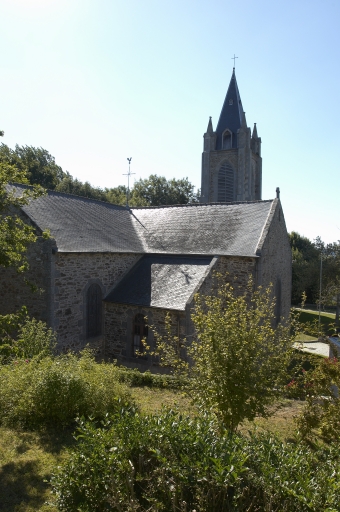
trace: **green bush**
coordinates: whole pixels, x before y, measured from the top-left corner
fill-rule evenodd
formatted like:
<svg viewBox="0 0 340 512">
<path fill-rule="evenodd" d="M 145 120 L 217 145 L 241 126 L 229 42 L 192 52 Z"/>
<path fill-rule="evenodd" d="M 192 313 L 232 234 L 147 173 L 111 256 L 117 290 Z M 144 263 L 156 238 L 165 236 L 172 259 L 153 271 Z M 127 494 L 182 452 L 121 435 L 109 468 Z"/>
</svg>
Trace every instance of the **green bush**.
<svg viewBox="0 0 340 512">
<path fill-rule="evenodd" d="M 336 476 L 340 469 L 340 446 L 330 448 L 324 447 L 314 451 L 304 445 L 286 444 L 268 434 L 245 436 L 227 434 L 209 417 L 190 419 L 172 411 L 164 411 L 158 416 L 140 416 L 131 408 L 118 411 L 98 429 L 94 423 L 81 420 L 78 428 L 77 445 L 70 451 L 68 459 L 55 472 L 52 478 L 52 486 L 59 510 L 67 512 L 94 512 L 107 510 L 148 512 L 155 511 L 183 511 L 212 512 L 262 510 L 282 512 L 337 511 L 340 507 L 340 483 Z"/>
<path fill-rule="evenodd" d="M 131 369 L 123 367 L 117 367 L 118 377 L 119 381 L 126 383 L 131 386 L 143 386 L 159 388 L 177 389 L 181 388 L 182 384 L 182 380 L 172 375 L 158 374 L 153 374 L 149 371 L 141 372 L 137 369 Z"/>
<path fill-rule="evenodd" d="M 339 439 L 340 411 L 340 399 L 339 395 L 340 383 L 340 362 L 337 357 L 321 359 L 318 365 L 310 371 L 304 373 L 300 381 L 305 389 L 306 405 L 301 414 L 297 419 L 297 422 L 300 433 L 305 437 L 312 437 L 316 433 L 321 436 L 328 442 Z"/>
<path fill-rule="evenodd" d="M 52 329 L 47 327 L 45 323 L 32 318 L 33 319 L 26 318 L 25 322 L 20 326 L 17 339 L 15 345 L 14 345 L 16 357 L 24 359 L 40 355 L 39 356 L 43 357 L 52 353 L 56 343 L 56 336 Z"/>
<path fill-rule="evenodd" d="M 56 335 L 44 322 L 28 317 L 26 307 L 22 307 L 17 313 L 4 316 L 0 315 L 0 363 L 5 364 L 9 362 L 14 358 L 21 359 L 31 358 L 37 356 L 43 357 L 52 353 L 56 343 Z"/>
<path fill-rule="evenodd" d="M 116 367 L 111 364 L 97 364 L 90 352 L 85 351 L 79 356 L 69 354 L 56 357 L 34 358 L 30 360 L 18 360 L 0 368 L 0 407 L 1 415 L 0 420 L 2 424 L 14 426 L 36 427 L 42 425 L 65 425 L 72 424 L 77 416 L 83 415 L 99 419 L 104 418 L 107 413 L 112 413 L 121 401 L 131 403 L 131 397 L 128 389 L 125 385 L 118 382 Z"/>
</svg>

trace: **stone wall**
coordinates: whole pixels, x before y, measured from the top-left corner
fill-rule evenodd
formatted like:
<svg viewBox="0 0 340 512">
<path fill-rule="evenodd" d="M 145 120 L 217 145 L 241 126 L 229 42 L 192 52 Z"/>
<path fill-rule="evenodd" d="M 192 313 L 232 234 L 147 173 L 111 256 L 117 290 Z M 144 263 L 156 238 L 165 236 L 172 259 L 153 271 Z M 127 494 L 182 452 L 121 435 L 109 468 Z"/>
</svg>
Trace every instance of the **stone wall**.
<svg viewBox="0 0 340 512">
<path fill-rule="evenodd" d="M 257 276 L 257 283 L 267 288 L 271 283 L 273 287 L 273 292 L 277 299 L 277 316 L 288 318 L 291 304 L 292 259 L 291 249 L 280 200 L 274 200 L 272 209 L 267 222 L 268 229 L 264 230 L 263 238 L 260 242 L 259 247 L 259 253 L 260 257 L 258 261 Z"/>
<path fill-rule="evenodd" d="M 256 275 L 256 258 L 219 256 L 213 260 L 208 274 L 199 288 L 194 292 L 204 295 L 216 295 L 217 293 L 218 287 L 221 282 L 230 283 L 233 287 L 237 295 L 243 293 L 251 276 L 255 281 Z M 191 315 L 194 308 L 194 296 L 192 296 L 186 307 L 186 337 L 190 340 L 194 333 L 194 326 L 191 320 Z M 217 277 L 216 274 L 220 274 L 221 277 Z"/>
<path fill-rule="evenodd" d="M 171 334 L 177 336 L 184 338 L 186 334 L 186 320 L 184 311 L 165 310 L 156 308 L 135 306 L 133 305 L 105 302 L 105 352 L 108 357 L 114 359 L 119 359 L 124 365 L 128 366 L 146 368 L 154 365 L 153 364 L 150 357 L 144 359 L 133 357 L 133 322 L 137 314 L 143 314 L 147 319 L 148 327 L 149 325 L 147 343 L 152 347 L 154 346 L 154 330 L 161 335 L 166 335 L 165 322 L 166 313 L 169 312 L 171 319 L 172 330 Z"/>
<path fill-rule="evenodd" d="M 53 309 L 54 313 L 53 326 L 57 334 L 59 348 L 63 350 L 79 350 L 87 344 L 102 350 L 104 342 L 104 318 L 102 334 L 94 339 L 87 339 L 86 328 L 86 294 L 90 285 L 95 283 L 100 286 L 103 298 L 140 257 L 140 255 L 131 254 L 99 253 L 57 253 L 55 257 L 53 273 L 54 286 L 52 291 L 54 299 Z"/>
<path fill-rule="evenodd" d="M 27 257 L 29 264 L 29 270 L 23 274 L 19 274 L 12 268 L 8 268 L 0 267 L 0 314 L 6 314 L 15 312 L 24 304 L 28 309 L 29 315 L 44 321 L 49 322 L 51 313 L 50 309 L 51 285 L 51 268 L 52 252 L 55 242 L 53 239 L 46 240 L 39 236 L 36 243 L 30 245 L 27 252 Z M 32 291 L 31 287 L 26 284 L 25 279 L 36 287 L 36 291 Z"/>
<path fill-rule="evenodd" d="M 242 143 L 237 149 L 204 151 L 202 155 L 202 173 L 201 184 L 202 194 L 201 203 L 218 202 L 218 173 L 222 163 L 228 162 L 234 170 L 234 201 L 255 200 L 260 200 L 262 196 L 262 160 L 260 156 L 251 151 L 249 142 L 250 132 L 248 128 L 244 134 L 247 140 Z"/>
</svg>

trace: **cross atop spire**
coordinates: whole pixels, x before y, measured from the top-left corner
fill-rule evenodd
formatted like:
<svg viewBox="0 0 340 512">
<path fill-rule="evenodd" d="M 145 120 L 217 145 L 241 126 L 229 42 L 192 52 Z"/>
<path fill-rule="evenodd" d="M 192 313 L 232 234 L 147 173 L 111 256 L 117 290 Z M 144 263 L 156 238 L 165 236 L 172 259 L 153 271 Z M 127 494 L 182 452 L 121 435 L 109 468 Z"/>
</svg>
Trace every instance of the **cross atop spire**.
<svg viewBox="0 0 340 512">
<path fill-rule="evenodd" d="M 235 56 L 230 59 L 234 60 L 234 66 L 233 67 L 235 71 L 235 59 L 239 57 L 236 57 L 235 54 L 233 55 Z"/>
</svg>

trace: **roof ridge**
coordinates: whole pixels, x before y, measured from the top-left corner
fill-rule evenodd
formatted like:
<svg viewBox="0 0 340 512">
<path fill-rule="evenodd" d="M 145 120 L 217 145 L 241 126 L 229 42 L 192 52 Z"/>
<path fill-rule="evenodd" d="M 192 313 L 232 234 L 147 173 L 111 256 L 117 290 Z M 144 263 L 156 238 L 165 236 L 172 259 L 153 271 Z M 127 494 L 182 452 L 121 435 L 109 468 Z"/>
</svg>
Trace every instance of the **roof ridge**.
<svg viewBox="0 0 340 512">
<path fill-rule="evenodd" d="M 73 198 L 78 198 L 89 201 L 94 202 L 101 203 L 99 204 L 109 205 L 120 208 L 124 210 L 127 210 L 126 206 L 122 205 L 118 205 L 110 202 L 88 197 L 75 194 L 48 189 L 44 187 L 41 187 L 46 191 L 48 195 L 58 195 L 67 196 Z M 29 184 L 30 185 L 20 183 L 12 182 L 8 183 L 12 186 L 16 187 L 20 187 L 28 189 L 33 189 L 33 185 Z"/>
<path fill-rule="evenodd" d="M 263 200 L 241 201 L 221 202 L 199 203 L 174 204 L 170 205 L 146 206 L 138 206 L 134 207 L 134 206 L 129 207 L 130 210 L 141 210 L 145 209 L 147 210 L 154 209 L 167 208 L 180 207 L 184 208 L 187 207 L 210 206 L 231 205 L 244 204 L 267 203 L 274 201 L 274 199 L 266 199 L 268 200 Z"/>
</svg>

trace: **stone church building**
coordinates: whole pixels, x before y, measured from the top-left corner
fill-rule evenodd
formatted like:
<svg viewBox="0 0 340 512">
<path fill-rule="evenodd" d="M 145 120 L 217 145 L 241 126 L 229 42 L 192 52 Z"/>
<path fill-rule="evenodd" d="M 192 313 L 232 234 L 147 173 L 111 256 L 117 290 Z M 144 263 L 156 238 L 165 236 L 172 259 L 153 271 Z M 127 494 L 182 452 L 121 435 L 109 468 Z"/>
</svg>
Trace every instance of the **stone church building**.
<svg viewBox="0 0 340 512">
<path fill-rule="evenodd" d="M 33 294 L 23 283 L 23 278 L 8 269 L 0 269 L 0 313 L 13 312 L 26 303 L 31 314 L 47 322 L 57 333 L 58 345 L 61 350 L 78 350 L 88 344 L 110 358 L 117 358 L 126 365 L 146 367 L 151 363 L 145 358 L 136 358 L 136 352 L 142 349 L 141 340 L 144 335 L 152 345 L 153 335 L 147 324 L 162 332 L 166 312 L 170 313 L 174 333 L 190 338 L 193 333 L 191 313 L 196 292 L 209 293 L 212 289 L 213 272 L 218 271 L 242 290 L 252 275 L 255 286 L 272 284 L 277 301 L 276 312 L 277 320 L 289 314 L 291 282 L 291 252 L 279 195 L 273 200 L 261 200 L 261 140 L 254 125 L 253 132 L 247 127 L 234 71 L 215 132 L 210 118 L 204 141 L 202 160 L 202 195 L 200 204 L 136 208 L 131 208 L 51 191 L 22 208 L 21 215 L 36 228 L 38 235 L 48 229 L 52 235 L 48 241 L 41 236 L 28 252 L 30 271 L 25 277 L 36 283 L 40 291 Z"/>
</svg>

